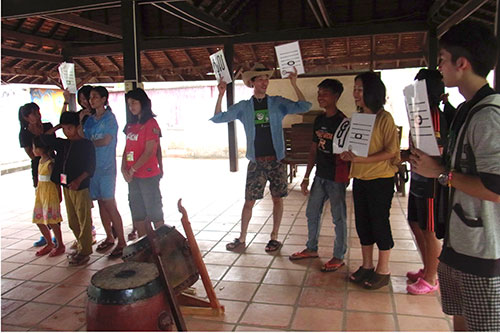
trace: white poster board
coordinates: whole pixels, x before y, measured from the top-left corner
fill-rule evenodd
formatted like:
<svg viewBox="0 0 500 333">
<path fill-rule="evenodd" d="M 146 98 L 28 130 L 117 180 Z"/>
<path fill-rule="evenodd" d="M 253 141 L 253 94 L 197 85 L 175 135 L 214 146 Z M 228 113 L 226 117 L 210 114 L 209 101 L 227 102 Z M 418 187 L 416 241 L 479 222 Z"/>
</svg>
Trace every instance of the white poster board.
<svg viewBox="0 0 500 333">
<path fill-rule="evenodd" d="M 76 94 L 77 90 L 76 83 L 75 71 L 75 67 L 74 63 L 69 63 L 63 62 L 58 68 L 63 87 L 64 89 L 68 89 L 68 91 L 72 94 Z"/>
<path fill-rule="evenodd" d="M 297 69 L 297 74 L 304 74 L 305 72 L 300 50 L 299 41 L 290 43 L 281 45 L 275 47 L 277 57 L 280 69 L 280 73 L 282 78 L 286 78 L 289 76 L 289 72 L 294 72 L 293 66 Z"/>
<path fill-rule="evenodd" d="M 354 113 L 351 119 L 344 119 L 335 132 L 333 140 L 333 154 L 339 154 L 345 151 L 352 151 L 356 156 L 367 157 L 376 116 L 373 114 Z"/>
<path fill-rule="evenodd" d="M 219 50 L 219 51 L 209 56 L 216 78 L 218 82 L 221 82 L 221 80 L 228 84 L 232 82 L 232 79 L 228 69 L 228 67 L 225 59 L 223 50 Z"/>
<path fill-rule="evenodd" d="M 414 83 L 404 88 L 405 103 L 409 120 L 410 130 L 412 136 L 412 140 L 416 147 L 431 156 L 440 156 L 440 152 L 438 146 L 432 121 L 425 80 L 419 80 Z"/>
</svg>

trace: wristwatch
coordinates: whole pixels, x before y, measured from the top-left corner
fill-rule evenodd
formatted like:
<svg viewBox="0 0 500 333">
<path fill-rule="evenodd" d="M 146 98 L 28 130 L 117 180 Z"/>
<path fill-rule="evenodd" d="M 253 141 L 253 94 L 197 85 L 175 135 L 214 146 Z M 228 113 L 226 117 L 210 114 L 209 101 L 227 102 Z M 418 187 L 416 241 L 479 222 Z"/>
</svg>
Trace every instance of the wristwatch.
<svg viewBox="0 0 500 333">
<path fill-rule="evenodd" d="M 438 181 L 441 185 L 450 187 L 451 185 L 452 175 L 452 171 L 445 171 L 442 173 L 440 173 L 437 179 Z"/>
</svg>

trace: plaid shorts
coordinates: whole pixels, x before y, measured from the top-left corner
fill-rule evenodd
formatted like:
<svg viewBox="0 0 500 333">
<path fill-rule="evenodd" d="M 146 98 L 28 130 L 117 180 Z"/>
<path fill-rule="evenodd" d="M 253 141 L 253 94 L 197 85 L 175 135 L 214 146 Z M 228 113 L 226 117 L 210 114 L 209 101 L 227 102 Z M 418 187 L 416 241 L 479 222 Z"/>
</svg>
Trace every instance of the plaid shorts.
<svg viewBox="0 0 500 333">
<path fill-rule="evenodd" d="M 465 318 L 467 329 L 471 331 L 500 331 L 500 277 L 491 277 L 493 278 L 482 277 L 460 271 L 440 262 L 438 268 L 438 272 L 441 294 L 443 312 L 449 315 L 459 315 Z"/>
<path fill-rule="evenodd" d="M 270 181 L 270 189 L 272 197 L 286 197 L 288 193 L 287 182 L 286 165 L 276 160 L 269 161 L 263 161 L 249 162 L 247 170 L 247 175 L 245 197 L 246 200 L 255 200 L 262 199 L 267 181 Z"/>
</svg>

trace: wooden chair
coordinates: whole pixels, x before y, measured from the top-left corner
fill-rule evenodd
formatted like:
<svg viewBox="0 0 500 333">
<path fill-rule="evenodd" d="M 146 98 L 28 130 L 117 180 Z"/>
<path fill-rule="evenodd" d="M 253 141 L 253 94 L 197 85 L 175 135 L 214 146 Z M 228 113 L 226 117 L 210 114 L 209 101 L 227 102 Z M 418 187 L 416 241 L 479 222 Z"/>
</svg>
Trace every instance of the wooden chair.
<svg viewBox="0 0 500 333">
<path fill-rule="evenodd" d="M 309 152 L 312 142 L 312 137 L 313 123 L 302 123 L 300 124 L 295 124 L 290 128 L 284 129 L 286 156 L 285 161 L 289 166 L 289 180 L 291 183 L 296 175 L 298 165 L 307 165 Z"/>
</svg>

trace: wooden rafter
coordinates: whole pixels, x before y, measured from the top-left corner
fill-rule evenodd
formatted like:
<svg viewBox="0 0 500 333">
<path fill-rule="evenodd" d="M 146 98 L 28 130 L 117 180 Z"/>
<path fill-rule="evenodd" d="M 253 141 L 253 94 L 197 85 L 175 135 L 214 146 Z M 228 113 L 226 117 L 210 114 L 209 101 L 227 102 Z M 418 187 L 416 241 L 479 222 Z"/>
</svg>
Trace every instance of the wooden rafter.
<svg viewBox="0 0 500 333">
<path fill-rule="evenodd" d="M 474 13 L 478 9 L 489 0 L 469 0 L 461 7 L 456 11 L 437 27 L 437 36 L 440 37 L 452 26 L 460 22 L 468 17 Z"/>
<path fill-rule="evenodd" d="M 47 15 L 41 16 L 42 18 L 70 26 L 100 34 L 122 39 L 122 33 L 121 28 L 114 27 L 103 23 L 87 19 L 79 16 L 75 14 L 57 14 L 53 15 Z"/>
</svg>

